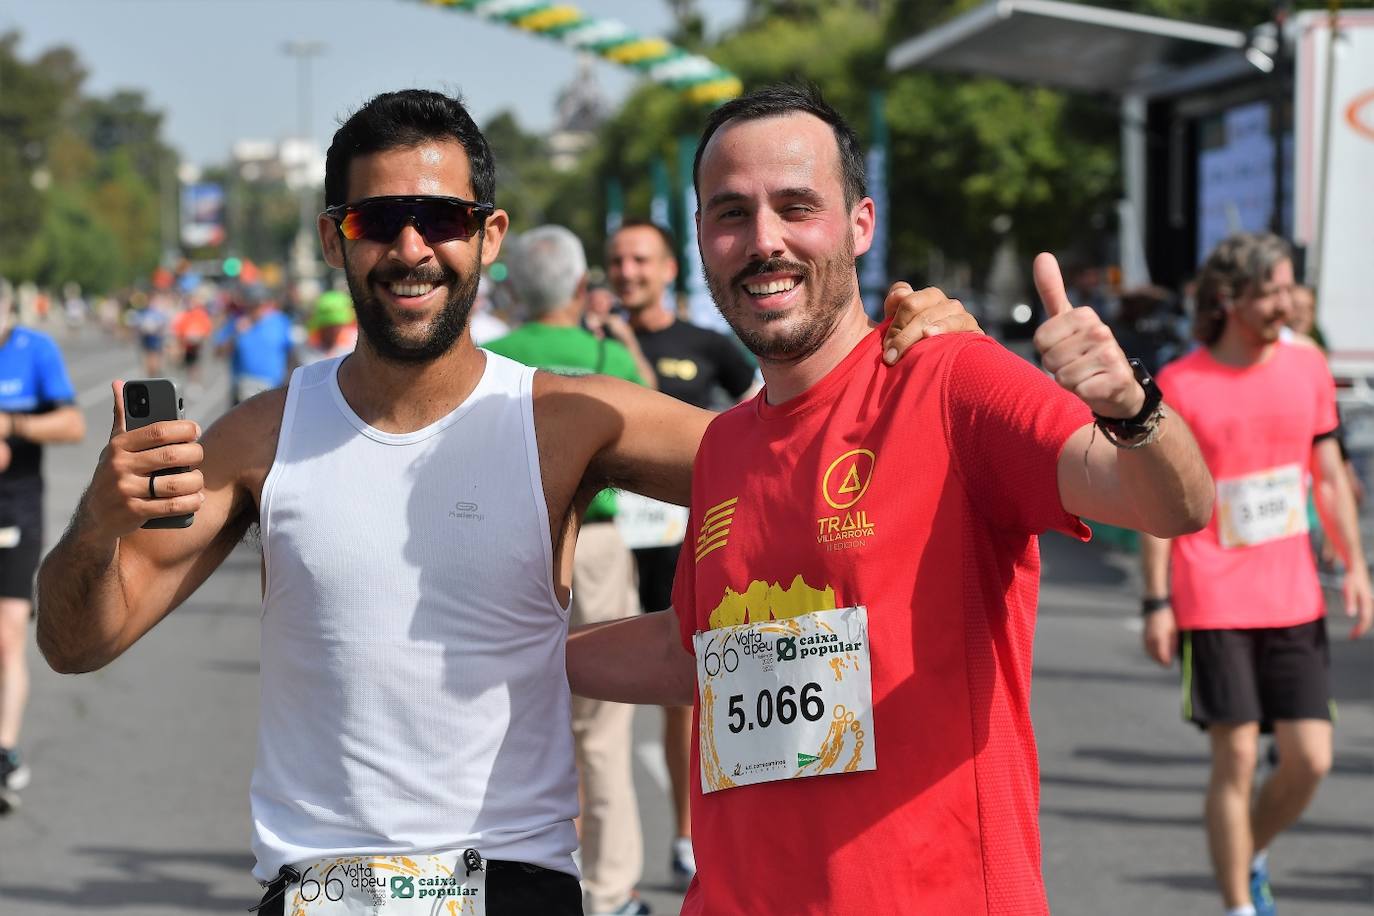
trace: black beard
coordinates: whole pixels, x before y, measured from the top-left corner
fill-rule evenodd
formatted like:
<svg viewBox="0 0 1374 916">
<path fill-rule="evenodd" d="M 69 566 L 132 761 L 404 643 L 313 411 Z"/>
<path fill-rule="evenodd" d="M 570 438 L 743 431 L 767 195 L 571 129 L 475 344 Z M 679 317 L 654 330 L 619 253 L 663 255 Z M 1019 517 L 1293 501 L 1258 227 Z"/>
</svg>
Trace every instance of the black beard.
<svg viewBox="0 0 1374 916">
<path fill-rule="evenodd" d="M 384 360 L 409 364 L 430 362 L 447 353 L 466 328 L 478 288 L 480 269 L 466 275 L 460 275 L 445 267 L 436 266 L 431 269 L 403 272 L 374 270 L 364 281 L 357 281 L 345 263 L 345 272 L 360 330 L 374 352 Z M 418 344 L 409 343 L 398 334 L 396 325 L 388 319 L 384 308 L 371 291 L 373 285 L 400 281 L 432 282 L 448 286 L 450 291 L 442 309 L 433 321 L 428 336 Z M 482 242 L 479 238 L 476 263 L 480 264 Z"/>
<path fill-rule="evenodd" d="M 803 265 L 780 259 L 758 262 L 746 267 L 726 284 L 708 271 L 703 260 L 702 273 L 718 309 L 743 345 L 760 360 L 773 363 L 794 364 L 814 354 L 832 333 L 853 292 L 847 278 L 853 275 L 854 265 L 852 242 L 827 261 L 825 288 L 807 291 L 817 296 L 816 308 L 807 307 L 799 326 L 781 337 L 767 335 L 762 328 L 746 327 L 737 313 L 738 296 L 748 295 L 739 287 L 748 277 L 773 272 L 793 272 L 800 275 L 804 283 L 811 283 L 814 274 Z M 785 315 L 785 311 L 755 313 L 755 318 L 765 326 Z"/>
</svg>

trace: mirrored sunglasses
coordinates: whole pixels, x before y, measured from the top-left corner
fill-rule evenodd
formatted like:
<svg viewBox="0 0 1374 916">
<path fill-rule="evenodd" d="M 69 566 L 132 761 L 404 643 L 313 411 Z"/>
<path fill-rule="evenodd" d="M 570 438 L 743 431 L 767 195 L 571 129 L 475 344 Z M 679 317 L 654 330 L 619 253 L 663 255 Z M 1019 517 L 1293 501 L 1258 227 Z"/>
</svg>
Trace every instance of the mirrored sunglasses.
<svg viewBox="0 0 1374 916">
<path fill-rule="evenodd" d="M 453 197 L 421 195 L 417 196 L 377 196 L 327 208 L 323 214 L 335 222 L 344 238 L 351 241 L 362 239 L 382 243 L 391 243 L 406 225 L 414 225 L 427 244 L 434 245 L 453 240 L 467 240 L 482 228 L 485 220 L 494 210 L 494 206 Z"/>
</svg>

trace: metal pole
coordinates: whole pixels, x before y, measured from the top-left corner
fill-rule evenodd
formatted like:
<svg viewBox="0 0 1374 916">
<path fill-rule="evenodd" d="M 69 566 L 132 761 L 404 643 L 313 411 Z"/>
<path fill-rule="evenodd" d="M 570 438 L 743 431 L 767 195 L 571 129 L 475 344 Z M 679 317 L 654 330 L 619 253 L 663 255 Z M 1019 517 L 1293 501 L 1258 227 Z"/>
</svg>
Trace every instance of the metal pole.
<svg viewBox="0 0 1374 916">
<path fill-rule="evenodd" d="M 310 148 L 311 134 L 311 63 L 313 58 L 323 53 L 327 46 L 322 41 L 288 41 L 284 46 L 285 53 L 297 60 L 298 88 L 298 133 L 302 156 Z M 295 265 L 298 276 L 314 276 L 315 199 L 314 190 L 309 183 L 307 170 L 302 167 L 302 182 L 299 192 L 299 225 L 296 243 Z"/>
<path fill-rule="evenodd" d="M 1320 130 L 1321 146 L 1321 160 L 1318 165 L 1319 173 L 1315 230 L 1306 261 L 1305 279 L 1308 284 L 1320 289 L 1321 280 L 1322 248 L 1326 240 L 1325 221 L 1328 210 L 1329 178 L 1332 140 L 1332 110 L 1334 105 L 1335 73 L 1337 62 L 1337 45 L 1340 27 L 1339 17 L 1341 6 L 1340 0 L 1328 0 L 1328 22 L 1327 51 L 1325 64 L 1322 121 Z"/>
<path fill-rule="evenodd" d="M 160 195 L 162 251 L 161 264 L 169 269 L 175 265 L 180 251 L 179 244 L 179 211 L 180 183 L 176 168 L 175 154 L 167 150 L 159 155 L 159 185 Z"/>
<path fill-rule="evenodd" d="M 1275 44 L 1270 123 L 1273 147 L 1273 181 L 1270 229 L 1275 235 L 1286 235 L 1283 217 L 1285 165 L 1284 146 L 1285 122 L 1284 111 L 1290 83 L 1287 48 L 1284 31 L 1289 12 L 1287 0 L 1276 0 L 1274 7 Z"/>
<path fill-rule="evenodd" d="M 1146 133 L 1148 110 L 1146 98 L 1138 93 L 1127 93 L 1121 97 L 1120 108 L 1122 155 L 1123 198 L 1117 205 L 1120 228 L 1120 257 L 1123 289 L 1150 284 L 1148 261 L 1145 254 L 1147 140 Z"/>
</svg>

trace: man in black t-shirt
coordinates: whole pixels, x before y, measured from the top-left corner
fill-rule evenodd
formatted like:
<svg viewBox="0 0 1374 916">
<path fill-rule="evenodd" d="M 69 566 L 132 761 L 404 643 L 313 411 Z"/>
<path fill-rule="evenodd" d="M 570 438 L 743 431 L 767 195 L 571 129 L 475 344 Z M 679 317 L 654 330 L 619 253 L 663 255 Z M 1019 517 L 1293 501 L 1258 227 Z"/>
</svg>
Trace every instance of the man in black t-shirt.
<svg viewBox="0 0 1374 916">
<path fill-rule="evenodd" d="M 628 220 L 608 240 L 607 277 L 620 303 L 628 312 L 637 340 L 661 382 L 660 391 L 707 410 L 731 407 L 754 389 L 757 368 L 748 354 L 732 337 L 678 319 L 667 298 L 678 271 L 671 233 L 650 221 Z"/>
<path fill-rule="evenodd" d="M 621 305 L 628 311 L 636 339 L 657 377 L 660 391 L 699 407 L 718 410 L 731 406 L 755 390 L 756 365 L 731 337 L 680 320 L 665 301 L 678 270 L 672 236 L 657 224 L 642 220 L 628 220 L 607 241 L 607 277 Z M 688 785 L 691 720 L 691 707 L 665 708 L 665 751 L 672 784 L 677 830 L 672 849 L 671 864 L 674 881 L 684 890 L 696 869 L 691 843 Z M 640 547 L 634 550 L 639 579 L 640 602 L 645 613 L 669 608 L 675 569 L 681 546 L 681 536 L 668 536 L 672 542 Z"/>
</svg>

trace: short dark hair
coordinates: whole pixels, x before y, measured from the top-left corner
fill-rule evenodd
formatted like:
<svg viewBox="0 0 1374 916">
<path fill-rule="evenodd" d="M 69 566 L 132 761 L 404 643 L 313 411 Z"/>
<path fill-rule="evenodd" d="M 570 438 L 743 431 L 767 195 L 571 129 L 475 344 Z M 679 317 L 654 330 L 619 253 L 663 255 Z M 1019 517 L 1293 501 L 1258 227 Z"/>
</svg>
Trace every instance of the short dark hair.
<svg viewBox="0 0 1374 916">
<path fill-rule="evenodd" d="M 623 220 L 619 226 L 611 233 L 608 242 L 622 231 L 629 229 L 642 228 L 649 229 L 657 233 L 661 239 L 668 255 L 676 259 L 677 251 L 675 238 L 671 230 L 650 219 L 640 218 L 629 218 Z"/>
<path fill-rule="evenodd" d="M 696 151 L 693 166 L 693 184 L 700 200 L 699 170 L 705 148 L 713 135 L 726 123 L 733 120 L 745 121 L 780 116 L 797 112 L 811 114 L 831 126 L 836 142 L 846 208 L 851 207 L 866 195 L 866 170 L 864 156 L 856 134 L 847 122 L 824 99 L 816 85 L 808 83 L 782 83 L 769 86 L 732 100 L 713 111 L 708 118 Z"/>
<path fill-rule="evenodd" d="M 459 98 L 427 90 L 411 89 L 377 95 L 352 114 L 336 131 L 326 155 L 325 184 L 325 204 L 331 206 L 347 203 L 348 168 L 355 157 L 417 146 L 428 141 L 455 140 L 462 145 L 468 156 L 473 193 L 477 202 L 494 202 L 495 168 L 489 145 Z"/>
</svg>

